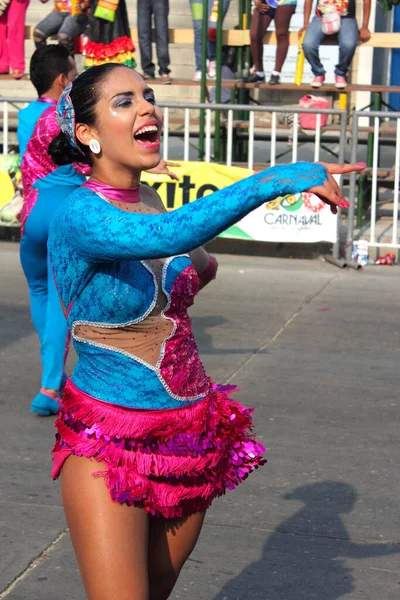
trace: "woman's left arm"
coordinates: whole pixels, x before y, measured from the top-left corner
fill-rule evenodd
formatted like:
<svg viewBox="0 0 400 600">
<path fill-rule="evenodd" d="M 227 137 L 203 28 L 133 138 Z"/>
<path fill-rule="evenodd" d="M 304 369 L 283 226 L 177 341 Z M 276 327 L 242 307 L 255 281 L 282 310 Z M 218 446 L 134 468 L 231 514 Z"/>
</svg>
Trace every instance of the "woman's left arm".
<svg viewBox="0 0 400 600">
<path fill-rule="evenodd" d="M 211 255 L 201 246 L 188 253 L 195 268 L 200 280 L 200 290 L 212 280 L 216 278 L 218 266 L 217 260 Z M 143 185 L 141 189 L 141 196 L 147 204 L 162 213 L 168 212 L 157 192 L 151 187 L 147 185 Z"/>
</svg>

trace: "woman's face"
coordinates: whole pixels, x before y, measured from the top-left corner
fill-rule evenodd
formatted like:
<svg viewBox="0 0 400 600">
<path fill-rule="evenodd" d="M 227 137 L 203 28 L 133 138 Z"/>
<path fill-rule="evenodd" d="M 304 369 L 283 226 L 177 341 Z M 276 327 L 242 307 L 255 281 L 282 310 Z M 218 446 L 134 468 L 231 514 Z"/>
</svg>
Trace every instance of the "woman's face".
<svg viewBox="0 0 400 600">
<path fill-rule="evenodd" d="M 97 116 L 96 131 L 95 137 L 100 143 L 102 151 L 100 160 L 106 159 L 108 163 L 126 167 L 133 170 L 146 170 L 157 166 L 160 161 L 160 141 L 163 119 L 161 110 L 155 103 L 155 96 L 153 90 L 148 87 L 140 75 L 131 69 L 126 67 L 114 69 L 103 84 L 99 102 L 96 107 Z"/>
</svg>

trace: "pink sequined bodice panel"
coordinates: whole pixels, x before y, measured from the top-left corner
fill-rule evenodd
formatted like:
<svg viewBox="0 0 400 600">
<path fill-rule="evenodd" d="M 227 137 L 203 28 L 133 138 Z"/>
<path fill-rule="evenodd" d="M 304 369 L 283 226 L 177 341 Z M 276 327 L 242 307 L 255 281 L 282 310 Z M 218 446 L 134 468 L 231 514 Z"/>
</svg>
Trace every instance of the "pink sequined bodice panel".
<svg viewBox="0 0 400 600">
<path fill-rule="evenodd" d="M 33 186 L 40 180 L 44 180 L 57 171 L 56 179 L 48 181 L 49 185 L 53 184 L 55 197 L 57 202 L 57 186 L 71 187 L 71 191 L 82 184 L 84 179 L 77 174 L 87 176 L 90 172 L 90 167 L 76 163 L 62 167 L 57 166 L 52 160 L 47 150 L 50 142 L 59 134 L 60 130 L 56 120 L 56 105 L 52 104 L 42 113 L 37 122 L 35 128 L 26 148 L 21 165 L 23 192 L 23 205 L 20 217 L 22 228 L 36 202 L 38 195 L 38 188 Z"/>
<path fill-rule="evenodd" d="M 198 349 L 191 328 L 191 320 L 188 314 L 188 308 L 192 305 L 199 288 L 199 279 L 194 266 L 190 265 L 179 274 L 174 283 L 171 291 L 169 304 L 164 312 L 165 316 L 174 322 L 174 330 L 165 345 L 164 355 L 160 367 L 160 374 L 172 392 L 182 397 L 192 397 L 203 393 L 207 393 L 211 386 L 211 381 L 207 376 L 203 365 L 200 359 Z"/>
</svg>

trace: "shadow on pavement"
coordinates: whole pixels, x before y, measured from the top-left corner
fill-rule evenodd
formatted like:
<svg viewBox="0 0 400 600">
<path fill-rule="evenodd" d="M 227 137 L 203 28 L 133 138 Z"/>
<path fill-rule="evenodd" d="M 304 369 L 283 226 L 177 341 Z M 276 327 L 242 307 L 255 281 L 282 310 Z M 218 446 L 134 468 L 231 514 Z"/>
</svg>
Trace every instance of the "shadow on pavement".
<svg viewBox="0 0 400 600">
<path fill-rule="evenodd" d="M 3 349 L 16 341 L 27 337 L 35 331 L 31 319 L 30 309 L 28 305 L 20 305 L 4 303 L 0 303 L 0 332 L 1 330 L 0 344 Z"/>
<path fill-rule="evenodd" d="M 201 354 L 210 355 L 216 355 L 221 354 L 228 355 L 237 354 L 258 353 L 263 354 L 268 352 L 266 351 L 259 351 L 259 347 L 254 347 L 248 348 L 244 347 L 230 348 L 217 348 L 214 346 L 213 335 L 207 330 L 226 324 L 230 321 L 221 315 L 214 315 L 202 317 L 196 316 L 191 316 L 193 327 L 193 331 L 196 341 L 196 342 L 201 349 Z M 218 339 L 221 339 L 221 334 L 217 333 Z"/>
<path fill-rule="evenodd" d="M 263 549 L 261 559 L 248 565 L 238 576 L 228 582 L 213 600 L 321 600 L 336 600 L 354 591 L 355 587 L 351 569 L 346 564 L 345 558 L 359 559 L 389 555 L 400 551 L 400 546 L 382 543 L 354 542 L 350 539 L 347 531 L 340 517 L 341 513 L 350 513 L 357 499 L 357 494 L 352 486 L 344 482 L 327 481 L 299 487 L 282 497 L 286 500 L 299 500 L 305 505 L 291 517 L 279 524 L 268 538 Z"/>
</svg>

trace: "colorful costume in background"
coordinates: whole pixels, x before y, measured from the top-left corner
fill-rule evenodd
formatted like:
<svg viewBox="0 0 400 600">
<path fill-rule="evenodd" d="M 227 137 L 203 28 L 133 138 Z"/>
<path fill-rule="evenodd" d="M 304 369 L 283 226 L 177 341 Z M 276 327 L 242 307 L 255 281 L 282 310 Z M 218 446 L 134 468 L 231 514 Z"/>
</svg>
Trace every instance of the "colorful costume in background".
<svg viewBox="0 0 400 600">
<path fill-rule="evenodd" d="M 47 255 L 47 241 L 50 224 L 54 214 L 67 197 L 71 193 L 85 181 L 84 173 L 88 169 L 79 165 L 56 167 L 47 152 L 48 144 L 60 131 L 56 118 L 56 102 L 50 99 L 40 98 L 19 112 L 18 137 L 22 160 L 21 167 L 24 201 L 21 214 L 21 238 L 20 251 L 21 263 L 28 282 L 32 319 L 40 339 L 42 364 L 43 368 L 41 384 L 42 388 L 59 389 L 63 375 L 67 336 L 67 324 L 62 311 L 52 275 L 48 270 Z M 32 402 L 32 411 L 49 414 L 57 409 L 57 404 L 44 396 L 42 391 Z"/>
<path fill-rule="evenodd" d="M 83 53 L 85 57 L 84 66 L 86 68 L 110 62 L 116 62 L 134 68 L 136 64 L 134 52 L 135 48 L 131 38 L 128 18 L 125 0 L 100 0 L 91 4 L 90 15 L 89 40 L 85 45 Z"/>
<path fill-rule="evenodd" d="M 16 79 L 23 75 L 25 68 L 24 43 L 25 39 L 25 17 L 27 8 L 30 0 L 11 0 L 0 17 L 0 74 L 9 74 L 10 67 Z"/>
<path fill-rule="evenodd" d="M 262 203 L 287 193 L 297 193 L 324 182 L 326 175 L 325 167 L 300 163 L 283 168 L 272 168 L 169 213 L 144 214 L 153 211 L 140 201 L 139 188 L 121 190 L 89 180 L 63 203 L 51 226 L 49 238 L 49 258 L 59 294 L 66 313 L 78 359 L 73 375 L 67 383 L 56 425 L 58 431 L 54 454 L 53 476 L 57 477 L 69 455 L 84 456 L 105 464 L 105 470 L 99 469 L 114 501 L 145 508 L 152 516 L 182 517 L 207 508 L 215 497 L 236 486 L 264 461 L 263 446 L 249 434 L 252 424 L 251 411 L 229 397 L 235 386 L 216 385 L 205 373 L 192 332 L 188 311 L 201 284 L 202 274 L 198 275 L 187 253 L 208 241 Z"/>
</svg>

